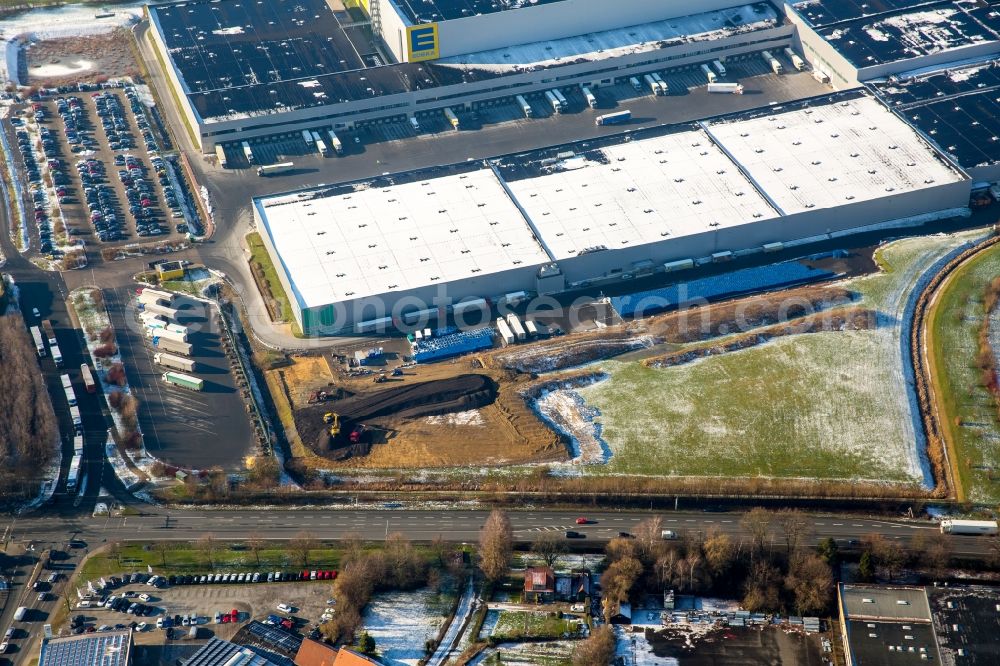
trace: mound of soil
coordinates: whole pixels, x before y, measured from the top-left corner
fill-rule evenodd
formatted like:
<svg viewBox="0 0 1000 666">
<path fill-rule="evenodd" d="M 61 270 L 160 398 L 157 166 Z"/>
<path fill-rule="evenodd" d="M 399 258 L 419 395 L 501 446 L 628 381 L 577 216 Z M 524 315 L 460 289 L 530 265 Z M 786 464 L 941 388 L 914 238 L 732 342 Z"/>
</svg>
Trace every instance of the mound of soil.
<svg viewBox="0 0 1000 666">
<path fill-rule="evenodd" d="M 471 410 L 491 404 L 497 399 L 498 386 L 490 377 L 478 374 L 464 374 L 451 379 L 414 383 L 387 384 L 374 388 L 371 392 L 355 395 L 333 403 L 310 406 L 296 413 L 296 426 L 303 442 L 313 442 L 317 454 L 332 455 L 338 458 L 367 453 L 367 446 L 356 447 L 349 444 L 348 435 L 356 424 L 362 423 L 369 426 L 389 426 L 388 422 Z M 340 415 L 341 433 L 332 443 L 323 422 L 323 414 L 332 410 Z M 349 451 L 339 451 L 345 447 Z M 369 439 L 373 433 L 367 433 Z"/>
</svg>

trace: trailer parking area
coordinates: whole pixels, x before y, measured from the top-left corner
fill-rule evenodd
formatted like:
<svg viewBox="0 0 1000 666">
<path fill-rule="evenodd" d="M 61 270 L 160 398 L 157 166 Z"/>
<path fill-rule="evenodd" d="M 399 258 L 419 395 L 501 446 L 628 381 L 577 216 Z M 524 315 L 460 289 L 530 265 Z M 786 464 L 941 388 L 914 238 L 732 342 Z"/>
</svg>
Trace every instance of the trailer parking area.
<svg viewBox="0 0 1000 666">
<path fill-rule="evenodd" d="M 196 369 L 191 374 L 204 380 L 203 391 L 192 391 L 166 384 L 161 377 L 168 369 L 154 363 L 154 350 L 141 325 L 136 321 L 135 289 L 123 287 L 105 291 L 105 299 L 115 328 L 131 391 L 140 400 L 139 421 L 147 451 L 167 464 L 187 469 L 242 468 L 243 457 L 253 453 L 253 435 L 247 413 L 247 400 L 234 378 L 213 307 L 200 300 L 181 296 L 176 307 L 182 312 L 181 323 L 188 327 Z"/>
</svg>

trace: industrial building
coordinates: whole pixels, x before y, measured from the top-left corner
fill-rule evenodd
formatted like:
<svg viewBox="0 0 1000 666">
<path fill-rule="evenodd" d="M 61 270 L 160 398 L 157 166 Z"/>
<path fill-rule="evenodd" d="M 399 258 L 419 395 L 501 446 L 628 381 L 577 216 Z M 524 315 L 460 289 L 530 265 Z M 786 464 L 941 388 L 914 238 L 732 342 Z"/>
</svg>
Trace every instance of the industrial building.
<svg viewBox="0 0 1000 666">
<path fill-rule="evenodd" d="M 925 138 L 953 159 L 975 179 L 981 181 L 1000 181 L 1000 64 L 1000 59 L 992 58 L 971 63 L 955 64 L 871 83 L 869 87 L 892 109 L 921 132 Z"/>
<path fill-rule="evenodd" d="M 372 180 L 254 199 L 255 217 L 304 333 L 330 333 L 407 323 L 408 316 L 439 317 L 466 299 L 498 298 L 520 290 L 552 295 L 569 289 L 664 271 L 671 262 L 699 262 L 832 238 L 870 228 L 916 224 L 965 212 L 971 187 L 967 175 L 873 97 L 850 91 L 825 98 L 674 127 L 655 128 L 476 163 L 385 176 Z"/>
<path fill-rule="evenodd" d="M 830 76 L 832 84 L 839 88 L 849 88 L 863 82 L 896 74 L 981 58 L 1000 52 L 1000 13 L 996 2 L 971 2 L 964 0 L 884 0 L 875 4 L 855 0 L 793 0 L 786 3 L 787 16 L 797 27 L 797 37 L 803 54 L 810 63 Z"/>
<path fill-rule="evenodd" d="M 838 608 L 847 666 L 890 666 L 919 663 L 940 664 L 941 659 L 927 595 L 923 588 L 840 584 L 838 588 Z"/>
<path fill-rule="evenodd" d="M 133 663 L 132 648 L 132 630 L 127 629 L 118 631 L 106 631 L 65 637 L 43 638 L 38 662 L 38 666 L 80 666 L 84 665 L 109 666 L 129 666 Z"/>
<path fill-rule="evenodd" d="M 217 143 L 238 142 L 302 129 L 349 128 L 362 123 L 443 113 L 443 108 L 464 108 L 481 102 L 582 85 L 601 86 L 653 71 L 689 67 L 719 59 L 749 57 L 765 49 L 779 50 L 793 44 L 794 26 L 773 3 L 732 0 L 710 0 L 693 4 L 684 0 L 619 0 L 613 3 L 580 0 L 498 3 L 471 1 L 397 2 L 393 0 L 362 0 L 346 10 L 334 11 L 325 0 L 276 0 L 266 3 L 246 3 L 239 0 L 190 0 L 147 7 L 153 46 L 193 137 L 204 152 L 212 152 Z"/>
</svg>

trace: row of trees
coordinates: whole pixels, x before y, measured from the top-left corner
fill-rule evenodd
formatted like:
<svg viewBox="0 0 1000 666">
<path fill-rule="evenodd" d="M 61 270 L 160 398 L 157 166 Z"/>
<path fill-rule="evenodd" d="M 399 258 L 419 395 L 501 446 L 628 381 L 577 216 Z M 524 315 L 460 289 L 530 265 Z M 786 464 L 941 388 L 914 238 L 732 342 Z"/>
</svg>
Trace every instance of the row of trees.
<svg viewBox="0 0 1000 666">
<path fill-rule="evenodd" d="M 22 316 L 16 314 L 0 315 L 0 496 L 6 500 L 13 500 L 25 497 L 37 491 L 41 472 L 51 460 L 58 437 L 57 424 L 42 376 L 38 370 L 34 345 L 29 339 Z"/>
</svg>

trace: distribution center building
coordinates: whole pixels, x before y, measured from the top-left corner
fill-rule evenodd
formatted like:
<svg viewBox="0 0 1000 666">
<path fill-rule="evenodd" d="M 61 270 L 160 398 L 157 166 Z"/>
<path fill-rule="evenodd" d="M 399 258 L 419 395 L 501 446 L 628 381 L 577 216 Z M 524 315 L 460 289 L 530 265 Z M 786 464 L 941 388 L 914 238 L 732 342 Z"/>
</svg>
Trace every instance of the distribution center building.
<svg viewBox="0 0 1000 666">
<path fill-rule="evenodd" d="M 963 170 L 928 145 L 915 131 L 871 96 L 849 91 L 822 99 L 725 117 L 709 122 L 652 129 L 496 159 L 254 199 L 256 219 L 304 333 L 328 333 L 363 329 L 376 320 L 400 327 L 411 313 L 443 314 L 453 304 L 467 298 L 495 298 L 517 290 L 547 293 L 664 270 L 665 264 L 680 260 L 708 261 L 713 254 L 761 251 L 765 245 L 815 242 L 873 227 L 909 225 L 966 212 L 971 184 Z"/>
<path fill-rule="evenodd" d="M 370 18 L 358 10 L 332 11 L 325 0 L 273 0 L 249 4 L 238 0 L 190 0 L 147 7 L 150 24 L 149 37 L 194 140 L 207 153 L 216 145 L 323 126 L 339 129 L 384 119 L 401 120 L 496 99 L 582 85 L 605 85 L 649 72 L 750 55 L 766 49 L 779 50 L 793 43 L 794 26 L 773 3 L 733 0 L 712 0 L 696 3 L 679 0 L 551 0 L 537 3 L 507 2 L 518 9 L 493 11 L 494 3 L 476 0 L 395 3 L 391 0 L 361 2 L 371 13 Z"/>
</svg>

